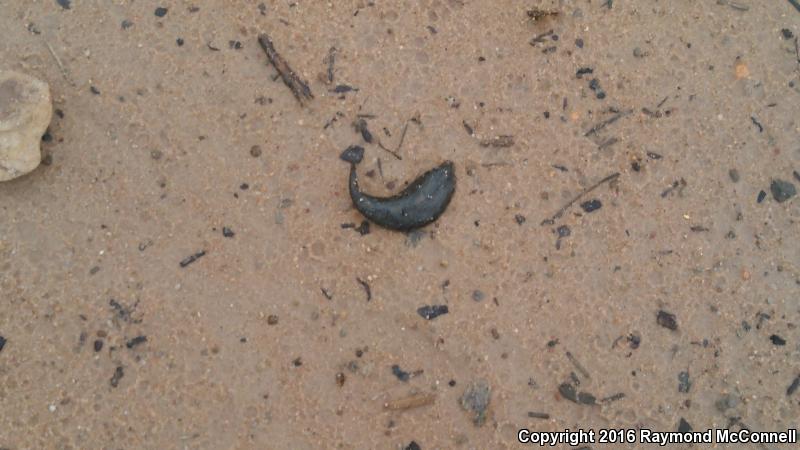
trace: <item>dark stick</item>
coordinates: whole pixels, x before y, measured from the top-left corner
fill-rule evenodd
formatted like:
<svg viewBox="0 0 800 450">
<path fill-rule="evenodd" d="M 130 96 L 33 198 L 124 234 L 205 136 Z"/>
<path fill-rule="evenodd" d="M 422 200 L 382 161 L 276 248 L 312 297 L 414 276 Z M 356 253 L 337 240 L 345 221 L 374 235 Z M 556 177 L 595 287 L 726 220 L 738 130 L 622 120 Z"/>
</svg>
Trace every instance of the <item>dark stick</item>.
<svg viewBox="0 0 800 450">
<path fill-rule="evenodd" d="M 393 151 L 383 146 L 380 140 L 378 143 L 379 147 L 391 154 L 399 160 L 402 160 L 398 153 L 397 153 L 403 145 L 408 126 L 408 121 L 406 121 L 398 144 L 395 150 Z"/>
<path fill-rule="evenodd" d="M 621 118 L 630 114 L 634 111 L 630 109 L 626 111 L 619 112 L 613 116 L 606 120 L 596 125 L 586 132 L 584 136 L 588 136 L 594 134 L 603 129 L 607 126 L 614 123 Z"/>
<path fill-rule="evenodd" d="M 619 177 L 620 173 L 616 172 L 604 178 L 590 187 L 585 189 L 561 208 L 551 217 L 542 221 L 541 226 L 547 225 L 551 225 L 564 214 L 569 207 L 579 200 L 584 196 L 592 191 L 604 183 L 609 182 Z"/>
<path fill-rule="evenodd" d="M 379 140 L 378 144 L 380 148 L 394 156 L 396 159 L 401 160 L 402 160 L 402 157 L 396 153 L 396 152 L 389 149 L 382 145 L 382 144 Z"/>
<path fill-rule="evenodd" d="M 332 83 L 334 79 L 334 70 L 335 58 L 337 49 L 334 47 L 330 47 L 327 59 L 327 65 L 328 63 L 327 72 L 327 77 L 328 83 Z"/>
<path fill-rule="evenodd" d="M 314 97 L 307 83 L 300 78 L 291 68 L 281 55 L 276 51 L 272 42 L 267 34 L 262 34 L 257 38 L 268 59 L 275 68 L 285 84 L 289 87 L 296 99 L 303 105 L 305 100 L 309 100 Z"/>
<path fill-rule="evenodd" d="M 372 298 L 371 289 L 368 283 L 360 278 L 356 278 L 357 282 L 363 287 L 366 293 L 368 303 Z"/>
<path fill-rule="evenodd" d="M 184 268 L 188 266 L 193 263 L 206 254 L 206 250 L 203 250 L 189 256 L 181 260 L 179 264 L 181 268 Z"/>
<path fill-rule="evenodd" d="M 800 10 L 800 2 L 797 1 L 799 0 L 788 0 L 790 4 L 792 4 L 799 12 Z"/>
</svg>

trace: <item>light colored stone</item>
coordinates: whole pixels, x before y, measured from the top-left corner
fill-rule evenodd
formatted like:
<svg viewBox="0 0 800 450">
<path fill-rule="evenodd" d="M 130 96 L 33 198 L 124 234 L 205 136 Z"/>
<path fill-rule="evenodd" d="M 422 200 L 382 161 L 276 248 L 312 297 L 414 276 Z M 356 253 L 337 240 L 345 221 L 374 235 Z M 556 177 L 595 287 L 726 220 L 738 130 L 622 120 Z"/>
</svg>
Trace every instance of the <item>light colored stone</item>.
<svg viewBox="0 0 800 450">
<path fill-rule="evenodd" d="M 10 180 L 26 174 L 35 169 L 41 161 L 41 153 L 40 146 L 41 138 L 49 125 L 52 115 L 52 106 L 49 85 L 45 82 L 18 72 L 0 70 L 0 182 Z"/>
</svg>

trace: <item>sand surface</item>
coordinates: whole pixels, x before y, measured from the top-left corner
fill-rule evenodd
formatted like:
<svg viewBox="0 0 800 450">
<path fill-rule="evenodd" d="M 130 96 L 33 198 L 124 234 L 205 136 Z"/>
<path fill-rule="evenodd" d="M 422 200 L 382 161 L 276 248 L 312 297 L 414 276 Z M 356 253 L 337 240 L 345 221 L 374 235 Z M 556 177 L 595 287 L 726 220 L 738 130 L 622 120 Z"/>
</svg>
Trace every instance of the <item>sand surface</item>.
<svg viewBox="0 0 800 450">
<path fill-rule="evenodd" d="M 800 187 L 800 13 L 789 1 L 577 0 L 550 1 L 470 0 L 372 1 L 0 1 L 0 65 L 49 81 L 56 113 L 43 143 L 44 164 L 27 176 L 0 186 L 0 449 L 382 449 L 518 448 L 517 429 L 639 428 L 674 432 L 683 421 L 695 430 L 714 428 L 782 431 L 800 425 L 800 390 L 789 389 L 800 374 L 800 205 L 797 195 L 779 203 L 769 186 L 777 179 Z M 445 159 L 454 161 L 458 183 L 451 205 L 437 223 L 404 234 L 372 225 L 366 235 L 341 224 L 362 225 L 347 192 L 348 166 L 338 154 L 353 143 L 367 149 L 358 170 L 365 191 L 386 196 Z M 300 105 L 269 63 L 256 38 L 267 32 L 278 51 L 310 88 L 314 98 Z M 425 305 L 446 305 L 449 313 L 427 320 L 417 311 Z M 611 176 L 552 221 L 543 223 L 585 190 Z M 372 143 L 353 128 L 359 117 L 366 120 Z M 480 411 L 465 411 L 464 392 Z"/>
</svg>

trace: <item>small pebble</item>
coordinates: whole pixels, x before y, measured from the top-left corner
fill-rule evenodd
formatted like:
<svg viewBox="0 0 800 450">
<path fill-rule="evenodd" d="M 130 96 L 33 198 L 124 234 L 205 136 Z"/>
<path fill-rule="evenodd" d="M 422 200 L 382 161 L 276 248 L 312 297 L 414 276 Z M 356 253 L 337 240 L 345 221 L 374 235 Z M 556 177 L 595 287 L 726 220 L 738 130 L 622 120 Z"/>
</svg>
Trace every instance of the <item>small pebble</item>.
<svg viewBox="0 0 800 450">
<path fill-rule="evenodd" d="M 176 41 L 176 43 L 179 47 L 184 45 L 184 40 L 181 38 L 177 38 Z"/>
<path fill-rule="evenodd" d="M 570 236 L 571 232 L 571 229 L 566 225 L 562 225 L 557 228 L 557 233 L 560 238 L 566 237 Z"/>
<path fill-rule="evenodd" d="M 267 324 L 273 326 L 273 325 L 277 325 L 279 321 L 279 319 L 277 315 L 269 315 L 267 319 Z"/>
<path fill-rule="evenodd" d="M 682 417 L 681 417 L 679 421 L 679 424 L 677 430 L 680 433 L 687 433 L 692 431 L 692 428 L 690 424 Z"/>
<path fill-rule="evenodd" d="M 787 40 L 790 39 L 791 39 L 795 36 L 794 35 L 791 30 L 785 28 L 781 30 L 782 37 Z"/>
<path fill-rule="evenodd" d="M 740 180 L 740 176 L 738 170 L 733 168 L 729 170 L 729 176 L 732 182 L 736 183 Z"/>
<path fill-rule="evenodd" d="M 678 326 L 677 321 L 675 315 L 662 310 L 657 312 L 657 323 L 661 326 L 667 328 L 671 330 L 677 330 Z"/>
<path fill-rule="evenodd" d="M 229 238 L 231 238 L 235 236 L 235 232 L 230 228 L 228 227 L 223 227 L 222 229 L 222 233 L 224 237 Z"/>
<path fill-rule="evenodd" d="M 594 199 L 593 200 L 587 201 L 580 204 L 581 208 L 587 213 L 590 213 L 599 209 L 603 206 L 600 200 Z"/>
<path fill-rule="evenodd" d="M 94 351 L 97 352 L 101 351 L 103 347 L 103 341 L 99 339 L 97 340 L 95 340 L 93 344 Z"/>
<path fill-rule="evenodd" d="M 0 352 L 2 351 L 7 341 L 1 334 L 0 337 Z"/>
<path fill-rule="evenodd" d="M 520 214 L 516 214 L 515 216 L 515 220 L 518 225 L 522 225 L 526 220 L 525 216 L 524 216 Z"/>
<path fill-rule="evenodd" d="M 441 315 L 449 313 L 448 305 L 427 305 L 417 309 L 417 313 L 422 317 L 427 320 L 431 320 Z"/>
<path fill-rule="evenodd" d="M 154 13 L 156 17 L 163 17 L 167 14 L 168 10 L 167 8 L 161 7 L 157 7 Z"/>
<path fill-rule="evenodd" d="M 127 29 L 133 26 L 133 22 L 127 19 L 126 19 L 121 22 L 121 28 L 123 29 Z"/>
<path fill-rule="evenodd" d="M 757 203 L 762 203 L 763 201 L 766 197 L 767 193 L 763 190 L 761 190 L 758 194 L 757 199 Z"/>
<path fill-rule="evenodd" d="M 261 156 L 262 152 L 262 150 L 260 146 L 258 145 L 253 145 L 250 150 L 250 152 L 249 152 L 252 157 L 257 157 Z"/>
<path fill-rule="evenodd" d="M 405 450 L 421 450 L 421 448 L 415 441 L 411 441 L 404 449 Z"/>
<path fill-rule="evenodd" d="M 485 299 L 485 295 L 482 291 L 478 290 L 474 290 L 471 297 L 474 301 L 479 302 Z"/>
<path fill-rule="evenodd" d="M 575 47 L 582 48 L 584 47 L 584 43 L 583 39 L 579 38 L 575 40 L 575 44 L 577 46 Z"/>
<path fill-rule="evenodd" d="M 797 191 L 793 183 L 779 179 L 774 179 L 770 186 L 770 190 L 774 198 L 777 202 L 781 203 L 787 200 L 796 195 Z"/>
</svg>

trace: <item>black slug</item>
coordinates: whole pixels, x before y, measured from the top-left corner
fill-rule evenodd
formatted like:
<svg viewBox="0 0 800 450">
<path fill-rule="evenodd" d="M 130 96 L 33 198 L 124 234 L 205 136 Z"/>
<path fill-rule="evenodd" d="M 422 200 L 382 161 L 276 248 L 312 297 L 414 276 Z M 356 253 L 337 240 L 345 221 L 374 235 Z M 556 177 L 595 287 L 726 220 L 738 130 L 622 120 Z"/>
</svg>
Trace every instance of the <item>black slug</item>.
<svg viewBox="0 0 800 450">
<path fill-rule="evenodd" d="M 424 226 L 436 220 L 446 209 L 454 193 L 456 181 L 453 162 L 448 161 L 426 172 L 417 178 L 401 192 L 393 196 L 384 198 L 371 196 L 360 191 L 356 170 L 356 166 L 363 158 L 364 149 L 359 146 L 351 146 L 342 153 L 340 157 L 351 164 L 349 180 L 349 192 L 354 205 L 358 211 L 367 218 L 378 225 L 389 229 L 405 231 Z"/>
</svg>

